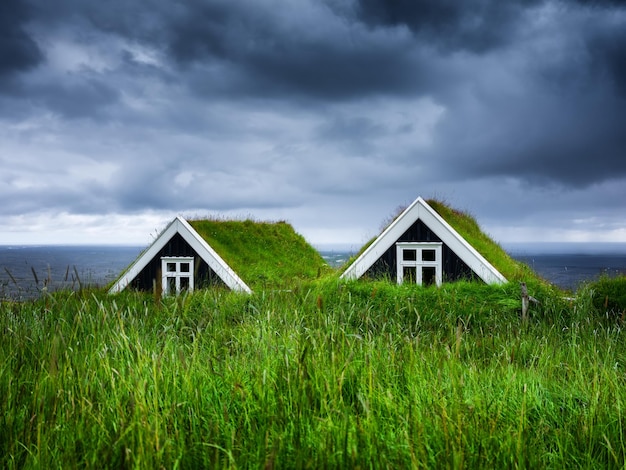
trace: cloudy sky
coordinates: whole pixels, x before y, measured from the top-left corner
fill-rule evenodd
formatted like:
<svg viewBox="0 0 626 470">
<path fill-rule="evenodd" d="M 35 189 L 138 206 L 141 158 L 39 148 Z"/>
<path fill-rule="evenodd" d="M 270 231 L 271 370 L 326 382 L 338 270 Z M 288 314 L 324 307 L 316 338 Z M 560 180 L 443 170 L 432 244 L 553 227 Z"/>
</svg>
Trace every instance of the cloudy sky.
<svg viewBox="0 0 626 470">
<path fill-rule="evenodd" d="M 626 241 L 626 7 L 622 1 L 546 0 L 152 0 L 1 0 L 0 15 L 0 244 L 53 243 L 127 243 L 145 245 L 176 214 L 192 217 L 211 215 L 289 221 L 314 244 L 337 243 L 360 246 L 399 208 L 418 197 L 435 197 L 475 216 L 483 228 L 498 241 Z"/>
</svg>

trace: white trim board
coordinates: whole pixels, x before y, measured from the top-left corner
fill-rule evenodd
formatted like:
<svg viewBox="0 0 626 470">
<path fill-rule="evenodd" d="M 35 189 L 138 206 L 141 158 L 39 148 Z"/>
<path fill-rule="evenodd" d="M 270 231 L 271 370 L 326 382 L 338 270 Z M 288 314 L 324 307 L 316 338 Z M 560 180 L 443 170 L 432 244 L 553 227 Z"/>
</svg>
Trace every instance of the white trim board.
<svg viewBox="0 0 626 470">
<path fill-rule="evenodd" d="M 174 219 L 148 248 L 134 262 L 109 290 L 110 294 L 119 292 L 126 288 L 154 258 L 176 233 L 179 233 L 182 237 L 191 247 L 223 281 L 230 289 L 249 293 L 253 292 L 245 283 L 193 228 L 186 220 L 179 216 Z"/>
<path fill-rule="evenodd" d="M 487 284 L 499 284 L 507 282 L 506 278 L 493 266 L 432 208 L 419 196 L 409 207 L 386 228 L 383 232 L 346 270 L 340 277 L 344 279 L 358 279 L 416 222 L 420 220 L 478 276 Z"/>
</svg>

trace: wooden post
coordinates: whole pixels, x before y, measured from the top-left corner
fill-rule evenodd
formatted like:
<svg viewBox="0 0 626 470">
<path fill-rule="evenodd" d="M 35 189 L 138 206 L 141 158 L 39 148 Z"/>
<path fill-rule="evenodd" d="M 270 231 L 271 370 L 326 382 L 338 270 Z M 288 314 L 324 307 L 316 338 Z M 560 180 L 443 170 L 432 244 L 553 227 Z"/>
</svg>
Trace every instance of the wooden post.
<svg viewBox="0 0 626 470">
<path fill-rule="evenodd" d="M 521 285 L 522 315 L 522 321 L 525 322 L 527 321 L 528 310 L 529 304 L 529 299 L 527 287 L 526 283 L 522 282 L 519 284 Z"/>
</svg>

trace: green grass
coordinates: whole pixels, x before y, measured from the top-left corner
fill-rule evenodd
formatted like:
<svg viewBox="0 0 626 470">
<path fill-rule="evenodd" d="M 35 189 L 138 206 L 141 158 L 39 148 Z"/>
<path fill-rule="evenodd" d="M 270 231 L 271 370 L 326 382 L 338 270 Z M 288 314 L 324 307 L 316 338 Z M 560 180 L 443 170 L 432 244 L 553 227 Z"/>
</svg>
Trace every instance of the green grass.
<svg viewBox="0 0 626 470">
<path fill-rule="evenodd" d="M 441 216 L 472 246 L 483 256 L 509 281 L 521 281 L 533 283 L 538 282 L 544 282 L 528 266 L 515 260 L 497 243 L 493 239 L 483 232 L 475 219 L 469 214 L 454 209 L 440 201 L 431 199 L 426 202 Z"/>
<path fill-rule="evenodd" d="M 500 286 L 460 282 L 437 289 L 378 282 L 340 282 L 330 276 L 318 281 L 295 283 L 290 292 L 258 290 L 251 296 L 214 289 L 156 301 L 153 296 L 130 292 L 110 297 L 100 291 L 60 292 L 32 302 L 0 302 L 0 468 L 260 468 L 382 467 L 387 468 L 621 468 L 625 465 L 626 343 L 620 318 L 593 306 L 594 285 L 580 291 L 575 300 L 564 300 L 559 292 L 540 284 L 531 292 L 542 304 L 532 306 L 529 322 L 520 322 L 519 286 L 512 283 Z"/>
<path fill-rule="evenodd" d="M 266 222 L 226 220 L 189 220 L 192 226 L 218 253 L 253 290 L 270 286 L 277 288 L 289 286 L 299 280 L 311 280 L 330 270 L 329 266 L 316 250 L 286 222 Z"/>
<path fill-rule="evenodd" d="M 593 290 L 594 306 L 598 309 L 606 312 L 612 315 L 620 315 L 623 321 L 626 314 L 626 276 L 621 276 L 616 278 L 612 278 L 607 276 L 603 276 L 595 282 L 589 287 Z"/>
</svg>

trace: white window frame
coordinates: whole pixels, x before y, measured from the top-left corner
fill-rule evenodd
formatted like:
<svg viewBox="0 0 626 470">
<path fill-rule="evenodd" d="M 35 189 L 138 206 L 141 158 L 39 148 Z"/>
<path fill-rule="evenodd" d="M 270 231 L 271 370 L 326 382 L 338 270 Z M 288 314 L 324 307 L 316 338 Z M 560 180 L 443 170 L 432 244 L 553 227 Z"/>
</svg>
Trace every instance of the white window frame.
<svg viewBox="0 0 626 470">
<path fill-rule="evenodd" d="M 162 286 L 162 295 L 164 296 L 173 294 L 170 290 L 170 284 L 168 280 L 172 277 L 175 281 L 175 294 L 178 295 L 181 291 L 181 280 L 185 277 L 188 281 L 188 290 L 189 292 L 193 291 L 194 285 L 194 257 L 162 257 L 161 260 Z M 189 271 L 181 271 L 181 264 L 188 264 Z M 174 270 L 168 270 L 168 265 L 174 264 Z"/>
<path fill-rule="evenodd" d="M 440 286 L 442 282 L 442 242 L 396 242 L 397 283 L 401 285 L 404 281 L 404 267 L 415 267 L 416 274 L 415 283 L 421 285 L 423 284 L 422 267 L 435 267 L 435 281 L 437 286 Z M 425 250 L 435 250 L 435 260 L 423 260 L 422 252 Z M 412 250 L 416 251 L 415 260 L 405 260 L 403 255 L 405 250 Z"/>
</svg>

